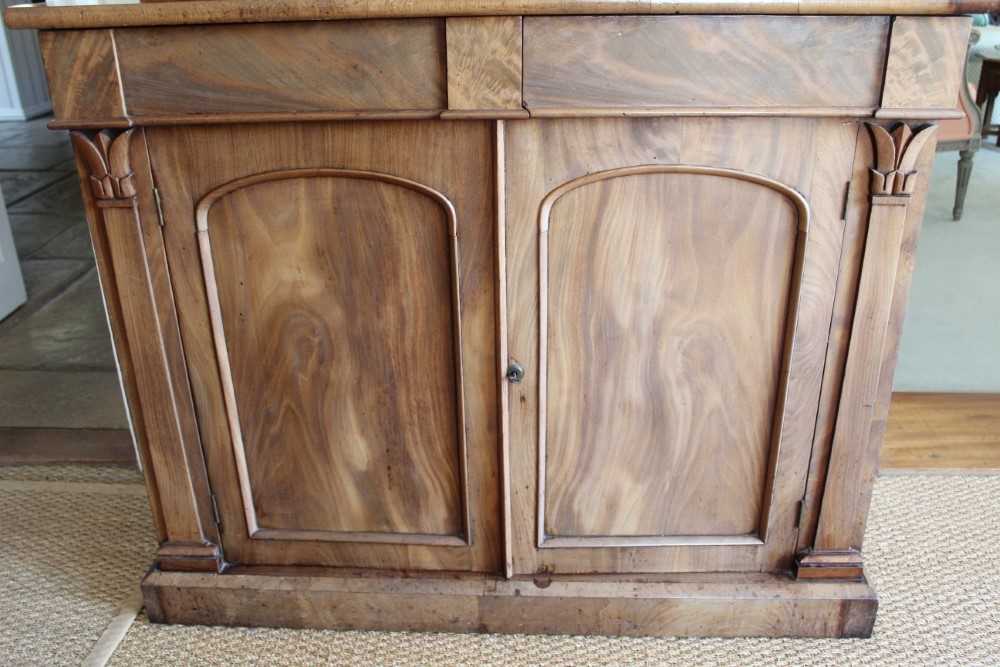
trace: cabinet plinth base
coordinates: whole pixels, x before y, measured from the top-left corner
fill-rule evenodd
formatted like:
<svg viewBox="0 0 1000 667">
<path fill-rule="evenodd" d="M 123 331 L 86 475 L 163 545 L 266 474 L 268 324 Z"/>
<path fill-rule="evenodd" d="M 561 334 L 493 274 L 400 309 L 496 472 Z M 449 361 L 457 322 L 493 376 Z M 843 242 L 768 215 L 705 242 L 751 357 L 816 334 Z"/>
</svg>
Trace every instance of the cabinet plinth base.
<svg viewBox="0 0 1000 667">
<path fill-rule="evenodd" d="M 390 576 L 367 573 L 308 576 L 268 574 L 164 572 L 153 569 L 141 583 L 147 613 L 152 621 L 165 623 L 331 629 L 644 636 L 726 636 L 869 637 L 872 631 L 878 602 L 875 593 L 866 582 L 798 582 L 783 576 L 757 575 L 690 575 L 652 580 L 606 576 L 555 577 L 542 589 L 530 579 L 432 575 L 422 576 Z"/>
</svg>

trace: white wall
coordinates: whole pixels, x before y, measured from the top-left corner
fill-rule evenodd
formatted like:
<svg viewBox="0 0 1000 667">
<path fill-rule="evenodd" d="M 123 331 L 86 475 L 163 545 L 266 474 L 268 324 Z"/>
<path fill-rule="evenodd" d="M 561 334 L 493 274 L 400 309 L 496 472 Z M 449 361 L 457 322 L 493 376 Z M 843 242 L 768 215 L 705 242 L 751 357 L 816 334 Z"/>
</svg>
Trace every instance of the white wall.
<svg viewBox="0 0 1000 667">
<path fill-rule="evenodd" d="M 51 103 L 48 96 L 45 76 L 38 47 L 36 31 L 20 30 L 8 30 L 5 26 L 0 29 L 0 120 L 24 120 L 44 114 L 51 110 Z M 4 7 L 24 1 L 22 0 L 0 0 L 0 7 Z"/>
</svg>

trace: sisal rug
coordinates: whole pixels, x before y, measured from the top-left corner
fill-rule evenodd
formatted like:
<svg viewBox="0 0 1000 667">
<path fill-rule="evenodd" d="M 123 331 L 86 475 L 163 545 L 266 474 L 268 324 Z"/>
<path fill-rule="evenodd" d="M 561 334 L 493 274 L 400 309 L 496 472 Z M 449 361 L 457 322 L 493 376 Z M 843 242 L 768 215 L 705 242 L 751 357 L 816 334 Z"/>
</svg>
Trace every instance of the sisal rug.
<svg viewBox="0 0 1000 667">
<path fill-rule="evenodd" d="M 874 637 L 869 640 L 722 639 L 654 639 L 309 631 L 152 625 L 140 614 L 110 656 L 110 665 L 456 665 L 623 664 L 646 665 L 1000 665 L 1000 475 L 925 474 L 882 477 L 877 483 L 866 543 L 868 573 L 882 600 Z M 149 514 L 137 476 L 131 482 L 119 471 L 71 468 L 61 473 L 43 470 L 16 473 L 0 468 L 0 521 L 4 536 L 0 546 L 0 663 L 38 665 L 78 664 L 89 655 L 121 603 L 132 595 L 154 549 Z"/>
</svg>

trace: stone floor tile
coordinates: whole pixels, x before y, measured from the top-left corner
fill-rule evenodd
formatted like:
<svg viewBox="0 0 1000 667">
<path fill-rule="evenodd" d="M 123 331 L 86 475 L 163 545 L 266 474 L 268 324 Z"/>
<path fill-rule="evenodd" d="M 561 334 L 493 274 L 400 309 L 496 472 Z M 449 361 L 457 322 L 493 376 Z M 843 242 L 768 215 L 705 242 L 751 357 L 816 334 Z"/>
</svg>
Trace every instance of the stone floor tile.
<svg viewBox="0 0 1000 667">
<path fill-rule="evenodd" d="M 23 146 L 56 146 L 69 144 L 68 131 L 53 131 L 48 129 L 47 124 L 52 119 L 47 117 L 25 122 L 0 122 L 0 147 Z"/>
<path fill-rule="evenodd" d="M 46 294 L 63 289 L 94 265 L 91 261 L 79 259 L 33 259 L 20 262 L 30 305 L 33 300 L 43 298 Z"/>
<path fill-rule="evenodd" d="M 34 258 L 58 258 L 93 259 L 94 257 L 89 229 L 84 219 L 81 224 L 74 224 L 47 243 L 36 252 Z"/>
<path fill-rule="evenodd" d="M 0 189 L 3 193 L 3 197 L 9 211 L 13 210 L 15 206 L 30 195 L 41 191 L 59 180 L 69 178 L 65 172 L 47 171 L 0 171 Z"/>
<path fill-rule="evenodd" d="M 28 302 L 0 322 L 0 334 L 37 311 L 93 266 L 92 261 L 79 259 L 47 259 L 43 260 L 25 260 L 20 263 L 28 297 Z"/>
<path fill-rule="evenodd" d="M 9 213 L 38 212 L 56 213 L 66 215 L 72 215 L 82 210 L 82 199 L 78 179 L 68 173 L 52 172 L 41 172 L 45 173 L 51 173 L 62 179 L 9 207 Z"/>
<path fill-rule="evenodd" d="M 21 171 L 36 170 L 50 170 L 60 168 L 60 171 L 66 171 L 65 166 L 68 160 L 72 159 L 73 153 L 71 147 L 65 143 L 55 146 L 0 146 L 0 170 L 17 170 Z"/>
<path fill-rule="evenodd" d="M 35 428 L 129 428 L 121 397 L 117 373 L 113 371 L 97 372 L 28 371 L 0 370 L 0 427 Z"/>
<path fill-rule="evenodd" d="M 19 257 L 23 260 L 31 258 L 47 244 L 54 241 L 66 232 L 78 229 L 88 230 L 83 212 L 80 211 L 72 215 L 68 215 L 49 213 L 9 213 L 10 222 L 16 249 Z M 47 256 L 54 257 L 73 257 L 78 255 L 66 254 L 55 254 L 50 252 Z M 78 256 L 86 258 L 90 256 L 88 247 L 88 252 Z"/>
<path fill-rule="evenodd" d="M 114 370 L 114 360 L 96 269 L 89 270 L 86 274 L 32 313 L 9 326 L 0 324 L 0 368 L 26 370 L 50 370 L 65 369 L 88 370 Z"/>
</svg>

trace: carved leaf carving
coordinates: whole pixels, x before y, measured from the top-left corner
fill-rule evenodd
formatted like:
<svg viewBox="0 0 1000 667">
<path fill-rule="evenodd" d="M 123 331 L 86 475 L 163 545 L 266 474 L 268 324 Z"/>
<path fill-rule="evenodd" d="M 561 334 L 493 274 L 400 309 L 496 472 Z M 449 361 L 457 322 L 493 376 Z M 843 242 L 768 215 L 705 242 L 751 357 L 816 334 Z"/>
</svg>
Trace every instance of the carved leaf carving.
<svg viewBox="0 0 1000 667">
<path fill-rule="evenodd" d="M 900 124 L 891 133 L 879 125 L 869 124 L 875 152 L 875 168 L 871 169 L 872 176 L 871 195 L 885 195 L 908 196 L 913 193 L 916 183 L 915 163 L 924 146 L 937 132 L 937 125 L 928 125 L 914 132 L 908 125 Z"/>
<path fill-rule="evenodd" d="M 134 176 L 130 163 L 129 152 L 131 139 L 134 129 L 129 129 L 116 135 L 109 130 L 103 130 L 91 136 L 81 131 L 71 131 L 70 136 L 72 144 L 77 154 L 86 166 L 93 195 L 98 199 L 125 199 L 135 195 Z"/>
</svg>

